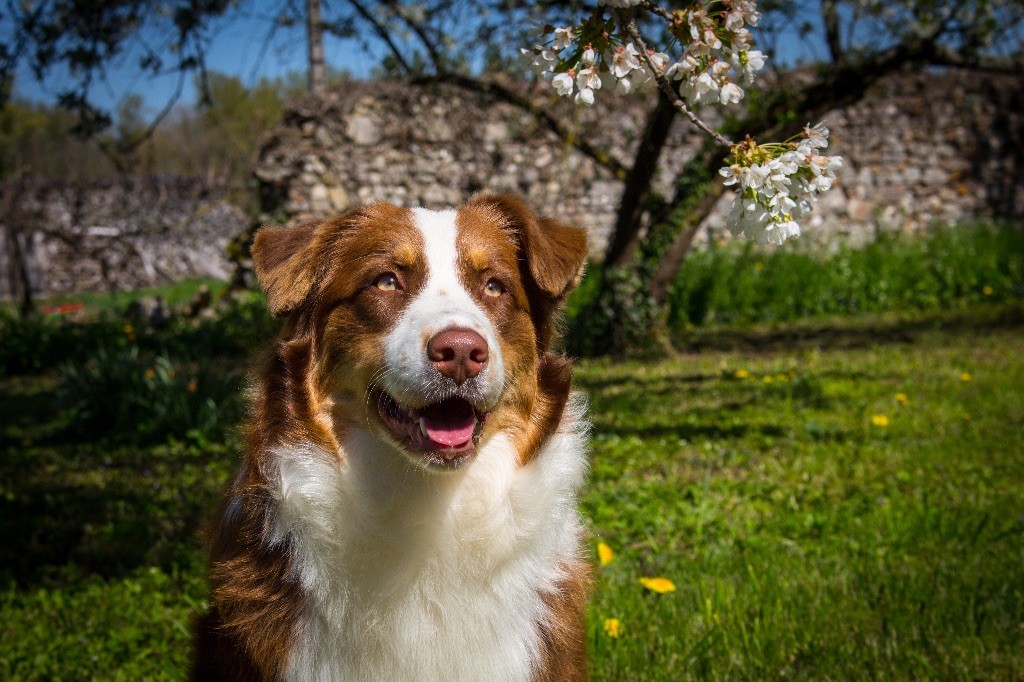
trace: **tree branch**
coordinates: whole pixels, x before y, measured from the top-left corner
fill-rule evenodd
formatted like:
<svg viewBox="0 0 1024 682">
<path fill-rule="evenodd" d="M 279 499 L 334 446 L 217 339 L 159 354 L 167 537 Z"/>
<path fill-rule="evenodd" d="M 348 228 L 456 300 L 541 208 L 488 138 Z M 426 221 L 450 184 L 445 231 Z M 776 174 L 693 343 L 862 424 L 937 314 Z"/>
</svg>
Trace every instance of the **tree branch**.
<svg viewBox="0 0 1024 682">
<path fill-rule="evenodd" d="M 624 180 L 628 174 L 628 168 L 619 160 L 606 151 L 577 136 L 562 122 L 543 107 L 524 95 L 496 81 L 476 78 L 448 72 L 436 75 L 415 77 L 410 81 L 412 85 L 441 84 L 450 84 L 474 92 L 486 95 L 516 107 L 530 114 L 560 138 L 609 171 L 619 180 Z"/>
<path fill-rule="evenodd" d="M 936 46 L 929 62 L 934 65 L 964 68 L 1000 74 L 1017 75 L 1024 73 L 1024 57 L 995 57 L 975 54 L 971 55 L 966 55 L 943 46 Z"/>
<path fill-rule="evenodd" d="M 840 35 L 840 22 L 836 0 L 822 0 L 821 5 L 821 14 L 824 27 L 826 42 L 833 63 L 839 63 L 844 59 L 845 55 L 842 45 Z"/>
<path fill-rule="evenodd" d="M 394 42 L 390 34 L 382 24 L 357 0 L 348 0 L 359 15 L 370 24 L 377 36 L 383 40 L 388 47 L 391 53 L 407 75 L 412 75 L 412 68 L 402 54 L 398 47 Z"/>
<path fill-rule="evenodd" d="M 731 147 L 735 144 L 723 135 L 709 126 L 694 113 L 690 110 L 685 101 L 663 74 L 656 68 L 650 56 L 648 47 L 637 27 L 633 16 L 622 10 L 616 10 L 616 16 L 639 52 L 648 69 L 654 77 L 659 87 L 673 104 L 674 107 L 695 125 L 699 129 L 726 147 Z"/>
</svg>

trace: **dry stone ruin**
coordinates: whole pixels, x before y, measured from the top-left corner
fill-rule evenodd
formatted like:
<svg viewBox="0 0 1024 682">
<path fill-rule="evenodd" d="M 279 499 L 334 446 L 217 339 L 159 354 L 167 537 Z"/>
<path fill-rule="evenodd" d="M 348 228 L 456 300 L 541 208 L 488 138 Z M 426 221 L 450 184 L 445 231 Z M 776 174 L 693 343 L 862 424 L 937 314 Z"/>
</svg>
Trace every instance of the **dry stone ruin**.
<svg viewBox="0 0 1024 682">
<path fill-rule="evenodd" d="M 412 87 L 399 83 L 353 82 L 319 97 L 307 96 L 291 104 L 282 123 L 262 141 L 254 167 L 264 221 L 285 222 L 328 215 L 379 198 L 401 205 L 450 206 L 481 190 L 515 190 L 544 211 L 588 226 L 595 255 L 601 253 L 612 225 L 622 181 L 518 109 L 453 87 Z M 827 246 L 844 240 L 862 244 L 881 231 L 918 232 L 936 224 L 1024 216 L 1024 89 L 1015 79 L 949 70 L 943 73 L 899 74 L 883 80 L 858 104 L 827 114 L 835 153 L 846 158 L 838 186 L 820 201 L 793 248 Z M 20 236 L 31 259 L 30 275 L 37 292 L 140 287 L 192 276 L 228 277 L 233 268 L 224 251 L 230 240 L 249 226 L 242 212 L 226 203 L 222 192 L 185 179 L 137 179 L 103 183 L 75 191 L 54 184 L 34 189 Z M 554 102 L 556 114 L 571 122 L 573 132 L 629 163 L 642 126 L 646 103 L 640 99 L 606 100 L 602 106 L 577 110 L 564 101 Z M 699 132 L 677 120 L 654 185 L 668 195 L 674 175 L 702 141 Z M 697 244 L 728 238 L 722 219 L 730 198 L 726 195 L 701 232 Z M 5 267 L 5 245 L 0 243 L 0 268 Z"/>
</svg>

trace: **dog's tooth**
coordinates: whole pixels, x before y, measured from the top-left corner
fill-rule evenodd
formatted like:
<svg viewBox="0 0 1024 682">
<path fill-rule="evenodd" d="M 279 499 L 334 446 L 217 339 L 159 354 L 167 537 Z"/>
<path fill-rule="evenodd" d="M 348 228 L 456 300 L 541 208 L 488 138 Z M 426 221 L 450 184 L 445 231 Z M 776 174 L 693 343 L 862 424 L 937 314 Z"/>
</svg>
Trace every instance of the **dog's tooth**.
<svg viewBox="0 0 1024 682">
<path fill-rule="evenodd" d="M 429 435 L 425 423 L 425 418 L 420 417 L 418 421 L 421 433 L 425 436 L 429 438 Z"/>
</svg>

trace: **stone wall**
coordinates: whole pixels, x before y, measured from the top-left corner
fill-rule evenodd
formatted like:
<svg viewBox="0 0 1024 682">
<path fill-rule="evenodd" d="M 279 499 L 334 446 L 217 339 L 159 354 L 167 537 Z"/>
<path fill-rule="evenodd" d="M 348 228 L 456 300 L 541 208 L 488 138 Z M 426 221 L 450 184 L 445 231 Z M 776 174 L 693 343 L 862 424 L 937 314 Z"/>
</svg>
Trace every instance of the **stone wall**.
<svg viewBox="0 0 1024 682">
<path fill-rule="evenodd" d="M 519 110 L 452 88 L 416 88 L 390 83 L 352 83 L 321 98 L 307 97 L 291 106 L 284 122 L 264 143 L 254 172 L 260 183 L 262 207 L 275 220 L 292 220 L 325 215 L 380 198 L 400 205 L 451 206 L 480 190 L 514 189 L 545 211 L 588 226 L 595 254 L 604 249 L 623 183 L 589 158 L 564 143 Z M 846 158 L 837 188 L 822 200 L 807 224 L 802 244 L 833 244 L 843 239 L 863 243 L 881 230 L 917 231 L 934 224 L 988 216 L 1017 217 L 1024 215 L 1024 90 L 1012 79 L 952 71 L 940 74 L 897 75 L 880 82 L 862 102 L 824 117 L 833 132 L 834 152 Z M 597 146 L 608 145 L 619 158 L 631 161 L 646 104 L 638 99 L 606 100 L 604 107 L 576 110 L 561 101 L 557 112 Z M 666 191 L 676 170 L 693 154 L 701 138 L 689 125 L 677 120 L 655 185 Z M 723 220 L 730 197 L 725 197 L 697 241 L 728 238 Z"/>
<path fill-rule="evenodd" d="M 262 141 L 254 170 L 266 219 L 281 222 L 331 214 L 375 199 L 437 208 L 457 204 L 479 190 L 513 190 L 523 194 L 543 211 L 589 227 L 594 254 L 600 254 L 610 232 L 623 183 L 594 161 L 559 139 L 522 111 L 452 87 L 416 88 L 400 84 L 352 82 L 321 97 L 306 96 L 291 105 L 282 124 Z M 1024 90 L 1015 79 L 953 71 L 939 74 L 896 75 L 881 81 L 861 103 L 827 114 L 835 151 L 846 158 L 837 187 L 820 201 L 796 247 L 832 246 L 844 240 L 861 243 L 886 230 L 918 231 L 935 224 L 989 217 L 1020 218 L 1024 215 Z M 0 217 L 17 229 L 35 293 L 139 288 L 197 276 L 227 278 L 234 272 L 225 252 L 229 242 L 248 227 L 246 216 L 226 201 L 224 189 L 183 178 L 134 178 L 83 184 L 39 183 L 3 186 L 5 196 L 16 196 L 16 208 Z M 579 135 L 631 163 L 648 103 L 639 98 L 604 98 L 602 106 L 578 109 L 552 96 L 553 111 Z M 674 176 L 704 139 L 689 125 L 677 120 L 654 185 L 669 194 Z M 731 197 L 725 196 L 696 241 L 728 239 L 723 220 Z M 5 239 L 0 239 L 0 273 L 9 274 Z M 9 295 L 9 276 L 0 277 L 0 296 Z"/>
<path fill-rule="evenodd" d="M 283 123 L 265 140 L 254 172 L 260 183 L 262 208 L 275 220 L 297 220 L 323 216 L 355 205 L 381 199 L 405 206 L 451 207 L 481 190 L 515 190 L 548 212 L 585 225 L 600 239 L 611 230 L 622 183 L 590 158 L 567 145 L 521 110 L 453 87 L 413 88 L 395 83 L 354 83 L 319 97 L 307 96 L 292 105 Z M 555 114 L 570 122 L 575 134 L 582 135 L 622 159 L 630 159 L 642 127 L 646 102 L 633 98 L 618 100 L 614 111 L 599 108 L 577 109 L 555 97 Z M 689 127 L 677 126 L 672 132 L 672 150 L 695 149 L 703 138 Z M 665 188 L 686 158 L 673 153 L 657 180 Z"/>
<path fill-rule="evenodd" d="M 35 295 L 82 291 L 126 290 L 166 284 L 187 278 L 202 276 L 226 279 L 234 272 L 226 251 L 230 241 L 249 226 L 246 216 L 226 200 L 224 188 L 208 186 L 194 179 L 167 177 L 134 177 L 78 183 L 62 182 L 8 183 L 3 186 L 5 196 L 15 196 L 4 216 L 16 232 L 27 262 L 29 278 Z M 0 239 L 0 296 L 10 296 L 7 239 Z"/>
</svg>

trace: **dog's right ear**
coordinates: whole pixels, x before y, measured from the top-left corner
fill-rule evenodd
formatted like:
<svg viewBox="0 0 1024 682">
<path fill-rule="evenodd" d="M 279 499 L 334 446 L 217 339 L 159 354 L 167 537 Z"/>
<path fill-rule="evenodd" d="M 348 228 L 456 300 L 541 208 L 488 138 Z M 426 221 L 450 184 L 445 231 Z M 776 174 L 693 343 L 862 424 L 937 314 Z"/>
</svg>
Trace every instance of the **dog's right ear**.
<svg viewBox="0 0 1024 682">
<path fill-rule="evenodd" d="M 310 222 L 294 227 L 263 227 L 257 231 L 251 250 L 257 277 L 267 297 L 270 312 L 277 317 L 288 314 L 304 301 L 314 286 L 317 274 L 317 261 L 310 252 L 319 223 Z"/>
</svg>

